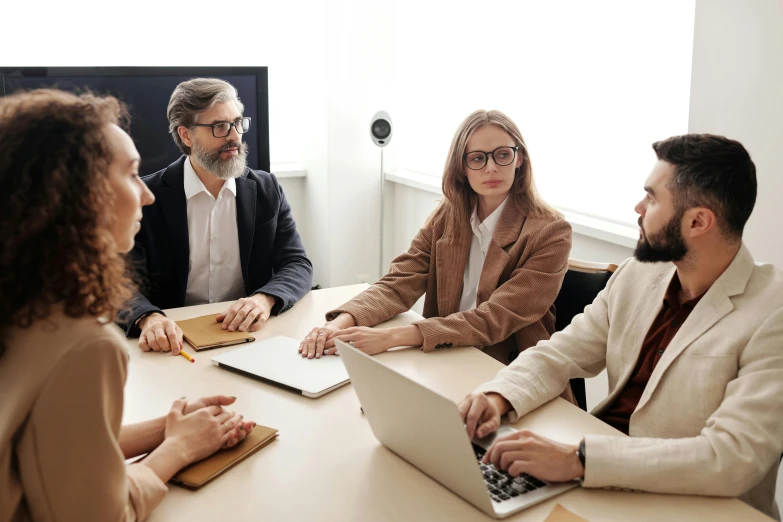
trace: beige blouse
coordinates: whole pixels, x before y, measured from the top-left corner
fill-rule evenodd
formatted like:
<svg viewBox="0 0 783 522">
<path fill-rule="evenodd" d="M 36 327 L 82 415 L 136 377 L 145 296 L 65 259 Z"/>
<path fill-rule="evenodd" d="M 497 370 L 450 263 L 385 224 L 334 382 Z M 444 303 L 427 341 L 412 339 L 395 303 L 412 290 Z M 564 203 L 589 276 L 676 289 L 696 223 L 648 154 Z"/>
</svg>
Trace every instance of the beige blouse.
<svg viewBox="0 0 783 522">
<path fill-rule="evenodd" d="M 48 319 L 36 322 L 31 328 L 11 330 L 4 340 L 6 351 L 0 358 L 0 522 L 37 521 L 61 521 L 98 522 L 144 520 L 166 495 L 167 488 L 151 469 L 140 463 L 127 466 L 118 442 L 123 410 L 123 390 L 127 373 L 126 342 L 118 327 L 110 323 L 104 324 L 93 318 L 71 319 L 58 312 Z"/>
</svg>

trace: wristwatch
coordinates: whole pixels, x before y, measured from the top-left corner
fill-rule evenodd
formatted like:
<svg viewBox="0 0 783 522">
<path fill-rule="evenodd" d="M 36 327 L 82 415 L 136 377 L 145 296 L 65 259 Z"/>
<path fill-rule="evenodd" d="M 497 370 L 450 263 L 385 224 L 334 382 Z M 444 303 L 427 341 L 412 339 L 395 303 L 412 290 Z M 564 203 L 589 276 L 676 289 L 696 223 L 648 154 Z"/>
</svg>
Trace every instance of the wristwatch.
<svg viewBox="0 0 783 522">
<path fill-rule="evenodd" d="M 583 468 L 585 468 L 585 439 L 583 438 L 580 443 L 578 447 L 577 455 L 580 462 Z"/>
</svg>

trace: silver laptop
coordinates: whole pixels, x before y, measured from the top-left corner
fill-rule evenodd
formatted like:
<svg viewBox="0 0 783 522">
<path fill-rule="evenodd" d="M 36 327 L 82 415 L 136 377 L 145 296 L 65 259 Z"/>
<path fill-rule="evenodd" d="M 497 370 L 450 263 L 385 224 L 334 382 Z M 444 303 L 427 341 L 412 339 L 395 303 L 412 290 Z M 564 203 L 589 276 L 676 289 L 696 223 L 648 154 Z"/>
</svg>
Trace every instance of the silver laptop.
<svg viewBox="0 0 783 522">
<path fill-rule="evenodd" d="M 249 343 L 240 348 L 211 357 L 212 364 L 224 369 L 282 387 L 311 398 L 317 398 L 349 382 L 349 378 L 341 358 L 330 356 L 315 360 L 304 359 L 298 352 L 300 341 L 286 336 L 278 336 Z"/>
<path fill-rule="evenodd" d="M 503 518 L 578 486 L 578 482 L 560 483 L 549 483 L 524 474 L 517 479 L 480 461 L 486 451 L 499 434 L 472 443 L 469 439 L 462 419 L 455 404 L 450 400 L 394 371 L 366 354 L 338 340 L 339 352 L 375 437 L 386 447 L 482 511 L 496 518 Z M 512 432 L 512 428 L 500 428 L 506 432 Z"/>
</svg>

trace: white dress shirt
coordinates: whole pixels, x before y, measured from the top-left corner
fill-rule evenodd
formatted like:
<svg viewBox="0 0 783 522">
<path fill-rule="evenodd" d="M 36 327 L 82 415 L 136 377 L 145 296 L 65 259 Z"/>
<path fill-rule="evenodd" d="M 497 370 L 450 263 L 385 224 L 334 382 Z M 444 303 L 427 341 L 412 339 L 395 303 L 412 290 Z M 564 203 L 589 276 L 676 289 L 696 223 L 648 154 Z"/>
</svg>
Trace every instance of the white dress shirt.
<svg viewBox="0 0 783 522">
<path fill-rule="evenodd" d="M 241 269 L 237 223 L 236 188 L 236 181 L 232 179 L 225 181 L 216 200 L 206 188 L 197 175 L 189 159 L 184 164 L 184 187 L 187 203 L 188 235 L 190 254 L 185 306 L 225 301 L 237 300 L 245 295 L 244 282 Z"/>
<path fill-rule="evenodd" d="M 477 207 L 473 211 L 470 222 L 473 233 L 470 250 L 463 278 L 463 290 L 460 302 L 459 311 L 466 311 L 476 307 L 477 288 L 479 283 L 484 262 L 488 248 L 501 214 L 506 204 L 507 198 L 482 222 L 478 222 Z"/>
</svg>

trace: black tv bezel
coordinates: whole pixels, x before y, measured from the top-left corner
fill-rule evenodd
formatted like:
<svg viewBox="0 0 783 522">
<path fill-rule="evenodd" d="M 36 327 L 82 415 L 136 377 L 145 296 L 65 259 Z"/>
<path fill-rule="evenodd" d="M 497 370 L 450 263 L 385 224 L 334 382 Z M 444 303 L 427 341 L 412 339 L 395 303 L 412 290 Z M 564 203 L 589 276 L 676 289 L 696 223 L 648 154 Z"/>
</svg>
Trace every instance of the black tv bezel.
<svg viewBox="0 0 783 522">
<path fill-rule="evenodd" d="M 5 77 L 56 77 L 79 76 L 182 76 L 205 77 L 238 76 L 255 76 L 257 88 L 256 93 L 256 102 L 258 109 L 257 119 L 259 142 L 256 146 L 258 151 L 258 164 L 260 169 L 270 173 L 269 124 L 268 67 L 264 66 L 249 67 L 243 66 L 199 66 L 195 67 L 181 66 L 122 66 L 100 67 L 65 66 L 61 67 L 0 67 L 0 95 L 6 96 Z"/>
</svg>

